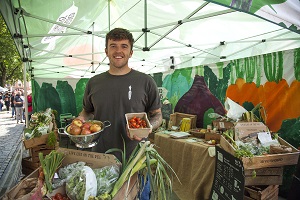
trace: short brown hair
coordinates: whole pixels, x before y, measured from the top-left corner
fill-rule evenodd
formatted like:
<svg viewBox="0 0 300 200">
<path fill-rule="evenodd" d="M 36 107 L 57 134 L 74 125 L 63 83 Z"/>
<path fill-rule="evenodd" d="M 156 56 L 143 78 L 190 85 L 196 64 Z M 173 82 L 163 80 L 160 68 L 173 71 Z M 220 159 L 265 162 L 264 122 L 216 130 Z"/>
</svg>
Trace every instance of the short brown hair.
<svg viewBox="0 0 300 200">
<path fill-rule="evenodd" d="M 114 40 L 129 40 L 129 42 L 131 46 L 131 51 L 133 47 L 134 39 L 132 33 L 131 33 L 126 29 L 120 28 L 116 28 L 114 29 L 113 29 L 109 32 L 107 33 L 106 38 L 106 43 L 105 45 L 107 49 L 108 47 L 108 41 L 109 39 Z"/>
</svg>

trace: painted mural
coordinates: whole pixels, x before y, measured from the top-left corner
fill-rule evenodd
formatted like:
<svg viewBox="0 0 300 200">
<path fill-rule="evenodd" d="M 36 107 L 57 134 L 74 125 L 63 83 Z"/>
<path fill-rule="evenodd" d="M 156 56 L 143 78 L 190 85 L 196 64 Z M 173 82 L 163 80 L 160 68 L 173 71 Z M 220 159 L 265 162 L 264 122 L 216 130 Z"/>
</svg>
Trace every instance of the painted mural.
<svg viewBox="0 0 300 200">
<path fill-rule="evenodd" d="M 270 130 L 276 132 L 280 130 L 287 120 L 299 119 L 300 113 L 300 49 L 295 49 L 289 51 L 272 53 L 253 57 L 217 63 L 207 66 L 197 66 L 181 69 L 177 69 L 165 74 L 154 74 L 152 75 L 158 85 L 166 89 L 167 93 L 163 100 L 168 99 L 171 103 L 175 111 L 185 111 L 190 114 L 197 114 L 202 119 L 197 124 L 198 128 L 205 127 L 209 121 L 205 121 L 206 117 L 201 117 L 210 107 L 214 113 L 217 105 L 224 104 L 227 97 L 234 101 L 248 110 L 250 110 L 260 103 L 264 108 L 266 112 L 265 121 Z M 32 84 L 34 99 L 34 107 L 35 111 L 43 110 L 49 107 L 58 111 L 58 113 L 72 113 L 75 117 L 81 111 L 83 94 L 88 79 L 84 78 L 82 79 L 57 80 L 51 79 L 33 80 Z M 193 101 L 187 101 L 180 103 L 189 91 L 193 90 L 194 96 Z M 189 103 L 191 108 L 180 109 L 178 104 L 185 108 Z M 224 111 L 218 111 L 219 114 L 224 115 Z M 204 105 L 212 102 L 216 102 L 212 105 Z M 202 108 L 200 109 L 196 108 L 198 103 Z M 204 80 L 196 82 L 199 77 Z M 296 145 L 300 146 L 300 143 Z"/>
</svg>

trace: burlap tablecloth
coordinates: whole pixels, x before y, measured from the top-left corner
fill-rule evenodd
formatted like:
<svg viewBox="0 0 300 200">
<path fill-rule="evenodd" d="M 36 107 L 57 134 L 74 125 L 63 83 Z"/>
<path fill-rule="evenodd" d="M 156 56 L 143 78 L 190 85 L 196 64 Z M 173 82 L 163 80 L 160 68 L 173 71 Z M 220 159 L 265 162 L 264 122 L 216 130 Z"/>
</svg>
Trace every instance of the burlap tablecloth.
<svg viewBox="0 0 300 200">
<path fill-rule="evenodd" d="M 160 133 L 156 133 L 154 138 L 154 142 L 159 153 L 174 170 L 181 181 L 181 185 L 175 177 L 173 183 L 173 190 L 176 194 L 181 200 L 205 200 L 209 199 L 210 192 L 212 187 L 214 177 L 215 163 L 215 157 L 210 157 L 208 152 L 208 148 L 212 146 L 200 142 L 194 143 L 187 142 L 186 139 L 173 139 L 167 134 Z"/>
</svg>

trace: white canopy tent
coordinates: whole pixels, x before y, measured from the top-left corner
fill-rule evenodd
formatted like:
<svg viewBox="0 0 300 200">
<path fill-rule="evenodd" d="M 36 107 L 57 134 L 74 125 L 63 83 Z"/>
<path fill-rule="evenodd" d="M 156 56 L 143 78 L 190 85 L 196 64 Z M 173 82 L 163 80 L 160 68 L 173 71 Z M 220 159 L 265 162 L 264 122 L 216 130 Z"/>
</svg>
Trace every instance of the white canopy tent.
<svg viewBox="0 0 300 200">
<path fill-rule="evenodd" d="M 279 1 L 275 4 L 268 4 L 269 1 L 235 0 L 219 1 L 183 0 L 109 0 L 105 1 L 93 0 L 68 0 L 64 1 L 56 0 L 47 1 L 37 0 L 26 1 L 14 0 L 1 0 L 0 5 L 0 10 L 14 39 L 25 65 L 25 69 L 34 79 L 55 78 L 88 78 L 108 69 L 108 60 L 104 52 L 105 44 L 105 34 L 110 30 L 116 27 L 123 27 L 130 30 L 133 34 L 135 39 L 133 56 L 130 60 L 130 66 L 135 69 L 150 74 L 161 72 L 168 72 L 173 65 L 175 69 L 220 62 L 296 48 L 300 47 L 300 2 L 296 0 Z"/>
</svg>

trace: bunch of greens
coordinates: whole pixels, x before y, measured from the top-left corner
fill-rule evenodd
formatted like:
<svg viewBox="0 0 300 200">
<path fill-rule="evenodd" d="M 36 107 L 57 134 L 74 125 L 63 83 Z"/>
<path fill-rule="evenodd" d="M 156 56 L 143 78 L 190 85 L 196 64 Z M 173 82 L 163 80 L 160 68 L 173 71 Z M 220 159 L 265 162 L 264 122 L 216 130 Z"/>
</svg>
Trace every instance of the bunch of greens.
<svg viewBox="0 0 300 200">
<path fill-rule="evenodd" d="M 34 112 L 36 113 L 32 114 L 31 119 L 29 123 L 28 129 L 32 131 L 31 132 L 30 134 L 28 130 L 27 133 L 25 136 L 25 139 L 31 139 L 35 137 L 39 137 L 49 132 L 51 128 L 50 126 L 52 122 L 53 118 L 52 117 L 52 112 L 51 108 L 47 108 L 45 112 Z"/>
<path fill-rule="evenodd" d="M 125 160 L 124 153 L 120 149 L 111 149 L 105 153 L 116 151 L 120 151 L 123 156 L 123 162 L 121 175 L 115 184 L 111 192 L 106 192 L 100 196 L 94 197 L 89 197 L 89 200 L 109 200 L 113 199 L 118 192 L 127 181 L 126 186 L 128 190 L 129 179 L 136 173 L 138 173 L 145 178 L 145 177 L 149 177 L 151 188 L 152 194 L 154 199 L 166 200 L 170 198 L 172 190 L 172 180 L 168 175 L 175 174 L 178 180 L 179 180 L 176 174 L 169 164 L 160 156 L 154 147 L 155 146 L 149 142 L 151 141 L 141 141 L 137 146 L 131 154 L 128 160 Z M 141 189 L 145 186 L 141 181 L 140 188 Z M 126 199 L 126 197 L 123 198 Z"/>
<path fill-rule="evenodd" d="M 49 153 L 49 154 L 45 156 L 45 159 L 42 152 L 39 153 L 39 158 L 43 171 L 45 179 L 45 183 L 47 191 L 50 193 L 52 192 L 52 182 L 54 175 L 56 171 L 61 165 L 62 161 L 64 158 L 64 154 L 55 150 L 54 150 Z"/>
</svg>

